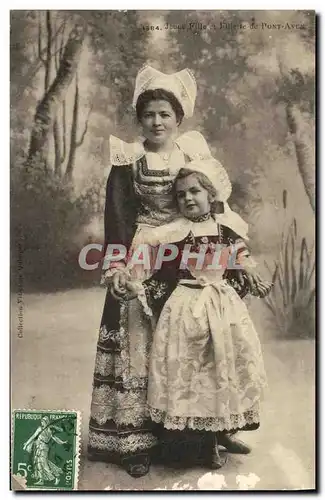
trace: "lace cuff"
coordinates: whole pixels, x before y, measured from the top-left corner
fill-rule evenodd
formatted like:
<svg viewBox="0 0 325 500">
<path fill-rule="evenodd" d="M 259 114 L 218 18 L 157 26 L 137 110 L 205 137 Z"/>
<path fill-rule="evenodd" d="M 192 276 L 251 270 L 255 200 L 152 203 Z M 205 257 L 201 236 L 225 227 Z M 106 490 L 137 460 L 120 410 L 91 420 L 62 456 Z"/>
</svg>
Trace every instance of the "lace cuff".
<svg viewBox="0 0 325 500">
<path fill-rule="evenodd" d="M 137 298 L 141 304 L 143 308 L 144 312 L 147 316 L 152 317 L 153 315 L 152 310 L 148 304 L 147 296 L 146 292 L 146 288 L 141 281 L 136 281 L 132 280 L 133 289 L 136 294 L 136 296 L 131 297 L 133 298 Z"/>
<path fill-rule="evenodd" d="M 125 267 L 125 264 L 120 263 L 116 263 L 120 265 L 117 265 L 109 269 L 106 271 L 101 275 L 100 285 L 107 285 L 116 272 L 122 272 L 129 276 L 128 272 Z"/>
<path fill-rule="evenodd" d="M 138 295 L 138 299 L 140 302 L 146 315 L 150 317 L 154 316 L 153 315 L 152 311 L 148 304 L 146 292 L 146 290 L 143 284 L 142 283 L 139 287 Z"/>
</svg>

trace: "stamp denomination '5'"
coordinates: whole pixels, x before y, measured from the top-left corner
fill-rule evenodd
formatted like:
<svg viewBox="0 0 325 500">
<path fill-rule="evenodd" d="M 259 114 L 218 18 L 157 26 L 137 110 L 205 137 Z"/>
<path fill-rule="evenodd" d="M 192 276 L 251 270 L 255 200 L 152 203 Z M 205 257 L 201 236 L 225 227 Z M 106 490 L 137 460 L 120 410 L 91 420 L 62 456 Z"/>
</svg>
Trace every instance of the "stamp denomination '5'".
<svg viewBox="0 0 325 500">
<path fill-rule="evenodd" d="M 80 417 L 79 412 L 73 411 L 14 410 L 13 418 L 12 476 L 18 483 L 26 489 L 59 490 L 77 490 L 79 457 L 79 439 Z"/>
</svg>

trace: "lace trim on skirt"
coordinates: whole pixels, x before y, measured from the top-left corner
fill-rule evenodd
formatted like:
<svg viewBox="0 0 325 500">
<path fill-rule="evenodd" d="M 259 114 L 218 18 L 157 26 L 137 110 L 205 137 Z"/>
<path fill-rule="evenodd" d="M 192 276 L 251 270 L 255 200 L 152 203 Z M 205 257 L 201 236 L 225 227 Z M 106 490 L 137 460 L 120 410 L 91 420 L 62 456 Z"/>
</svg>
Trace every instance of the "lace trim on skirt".
<svg viewBox="0 0 325 500">
<path fill-rule="evenodd" d="M 119 330 L 108 330 L 105 325 L 101 325 L 99 336 L 99 343 L 104 344 L 108 341 L 112 341 L 116 343 L 120 352 L 108 353 L 102 353 L 100 344 L 98 347 L 100 352 L 97 351 L 95 366 L 95 374 L 98 373 L 105 376 L 113 375 L 116 377 L 121 377 L 123 381 L 123 387 L 128 390 L 135 389 L 143 389 L 147 387 L 147 377 L 136 377 L 130 375 L 130 350 L 128 334 L 128 302 L 121 302 L 120 307 L 120 321 Z"/>
<path fill-rule="evenodd" d="M 244 427 L 247 425 L 258 424 L 260 421 L 260 416 L 259 405 L 255 404 L 251 409 L 241 414 L 232 414 L 226 417 L 195 417 L 173 416 L 169 416 L 165 411 L 150 407 L 149 412 L 152 420 L 157 423 L 162 423 L 166 429 L 175 430 L 183 430 L 186 428 L 194 430 L 216 432 L 226 430 L 239 429 Z"/>
<path fill-rule="evenodd" d="M 98 387 L 94 387 L 91 408 L 91 416 L 99 425 L 103 425 L 109 420 L 113 420 L 117 424 L 122 424 L 127 425 L 131 424 L 135 426 L 141 425 L 146 418 L 148 418 L 149 414 L 146 401 L 146 391 L 142 390 L 128 390 L 124 392 L 121 392 L 112 387 L 105 385 Z"/>
<path fill-rule="evenodd" d="M 92 431 L 89 432 L 89 444 L 92 448 L 104 451 L 114 452 L 118 452 L 122 454 L 132 453 L 140 450 L 144 451 L 151 448 L 157 444 L 157 439 L 151 433 L 131 434 L 125 437 L 121 437 L 109 435 Z"/>
</svg>

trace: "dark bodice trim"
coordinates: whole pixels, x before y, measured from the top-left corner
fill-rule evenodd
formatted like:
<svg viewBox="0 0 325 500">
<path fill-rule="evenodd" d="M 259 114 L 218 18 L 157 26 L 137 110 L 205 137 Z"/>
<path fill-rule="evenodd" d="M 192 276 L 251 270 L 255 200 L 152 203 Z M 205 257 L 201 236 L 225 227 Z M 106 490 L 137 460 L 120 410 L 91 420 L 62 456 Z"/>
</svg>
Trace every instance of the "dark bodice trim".
<svg viewBox="0 0 325 500">
<path fill-rule="evenodd" d="M 211 212 L 209 212 L 203 215 L 198 216 L 194 218 L 191 218 L 191 221 L 194 222 L 204 222 L 210 219 L 211 217 Z"/>
<path fill-rule="evenodd" d="M 170 176 L 170 172 L 169 168 L 162 170 L 157 170 L 149 169 L 148 166 L 147 160 L 145 154 L 143 157 L 138 160 L 139 165 L 143 176 L 158 177 L 163 177 Z"/>
</svg>

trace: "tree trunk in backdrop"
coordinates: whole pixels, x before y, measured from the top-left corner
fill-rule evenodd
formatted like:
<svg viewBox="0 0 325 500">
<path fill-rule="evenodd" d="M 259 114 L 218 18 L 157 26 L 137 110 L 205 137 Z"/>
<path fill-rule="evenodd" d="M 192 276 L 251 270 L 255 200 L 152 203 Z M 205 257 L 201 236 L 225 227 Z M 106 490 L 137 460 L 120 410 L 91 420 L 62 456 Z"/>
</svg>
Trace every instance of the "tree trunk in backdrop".
<svg viewBox="0 0 325 500">
<path fill-rule="evenodd" d="M 65 47 L 62 59 L 56 76 L 52 84 L 39 103 L 36 109 L 27 162 L 27 169 L 36 158 L 47 171 L 48 168 L 47 159 L 47 155 L 50 139 L 53 132 L 53 126 L 57 112 L 64 98 L 72 80 L 76 72 L 85 36 L 85 26 L 76 26 L 71 32 Z"/>
<path fill-rule="evenodd" d="M 297 105 L 287 102 L 286 107 L 287 123 L 294 142 L 298 167 L 310 204 L 315 213 L 315 154 L 312 142 L 308 136 L 305 127 L 304 120 Z"/>
</svg>

